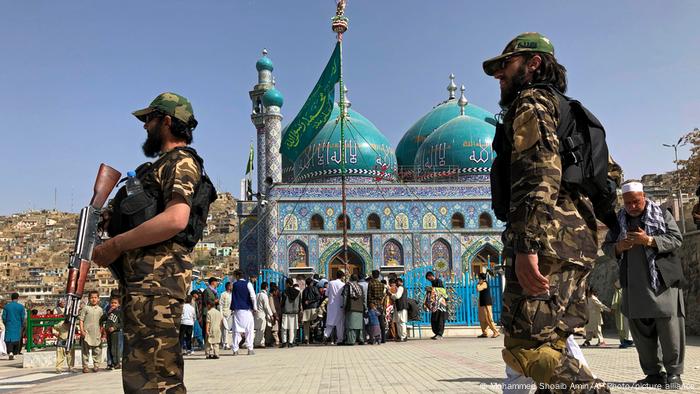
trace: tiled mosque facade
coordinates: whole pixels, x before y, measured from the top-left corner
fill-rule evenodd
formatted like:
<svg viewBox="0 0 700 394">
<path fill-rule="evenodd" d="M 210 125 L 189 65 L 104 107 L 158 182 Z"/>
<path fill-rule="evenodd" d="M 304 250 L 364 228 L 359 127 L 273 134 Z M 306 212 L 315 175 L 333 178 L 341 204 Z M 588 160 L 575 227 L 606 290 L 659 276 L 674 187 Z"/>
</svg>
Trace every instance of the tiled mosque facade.
<svg viewBox="0 0 700 394">
<path fill-rule="evenodd" d="M 463 90 L 459 100 L 455 95 L 457 88 L 451 75 L 447 98 L 418 120 L 406 133 L 395 150 L 371 122 L 353 109 L 348 110 L 345 132 L 345 151 L 347 218 L 342 217 L 340 170 L 340 134 L 337 120 L 340 112 L 337 106 L 326 124 L 294 163 L 278 156 L 281 139 L 286 130 L 282 128 L 282 95 L 275 87 L 272 62 L 265 53 L 257 63 L 258 82 L 250 93 L 253 104 L 252 119 L 257 131 L 257 178 L 259 187 L 254 199 L 249 196 L 239 203 L 241 268 L 252 276 L 266 267 L 289 275 L 300 270 L 332 277 L 335 269 L 343 267 L 343 220 L 348 222 L 348 263 L 352 271 L 366 275 L 376 268 L 386 271 L 406 271 L 427 265 L 446 276 L 473 276 L 500 263 L 502 223 L 496 220 L 491 208 L 489 174 L 493 153 L 490 146 L 495 130 L 494 115 L 467 102 Z"/>
</svg>

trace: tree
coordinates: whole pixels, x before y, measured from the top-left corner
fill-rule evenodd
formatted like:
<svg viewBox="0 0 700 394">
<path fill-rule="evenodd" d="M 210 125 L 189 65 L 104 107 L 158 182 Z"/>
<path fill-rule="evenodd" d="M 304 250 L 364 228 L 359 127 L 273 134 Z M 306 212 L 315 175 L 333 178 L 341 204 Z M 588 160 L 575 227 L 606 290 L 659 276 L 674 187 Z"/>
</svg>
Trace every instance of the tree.
<svg viewBox="0 0 700 394">
<path fill-rule="evenodd" d="M 694 193 L 700 182 L 700 129 L 694 128 L 695 129 L 688 133 L 682 138 L 682 144 L 689 144 L 691 145 L 689 158 L 685 160 L 678 160 L 678 174 L 674 173 L 674 177 L 679 174 L 680 176 L 681 189 L 685 192 Z"/>
</svg>

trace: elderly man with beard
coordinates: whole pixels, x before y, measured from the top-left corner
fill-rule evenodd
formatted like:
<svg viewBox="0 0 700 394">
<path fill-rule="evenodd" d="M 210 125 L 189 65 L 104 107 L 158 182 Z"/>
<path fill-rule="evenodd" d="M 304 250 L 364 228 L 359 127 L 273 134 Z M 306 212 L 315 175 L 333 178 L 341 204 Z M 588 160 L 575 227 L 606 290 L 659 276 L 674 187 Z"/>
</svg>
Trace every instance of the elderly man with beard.
<svg viewBox="0 0 700 394">
<path fill-rule="evenodd" d="M 482 63 L 485 73 L 499 80 L 501 93 L 500 103 L 504 116 L 496 131 L 493 146 L 497 154 L 491 172 L 493 207 L 499 219 L 507 222 L 503 236 L 506 261 L 506 286 L 503 298 L 502 324 L 505 332 L 503 357 L 508 367 L 540 384 L 546 384 L 554 392 L 610 392 L 607 387 L 588 367 L 567 350 L 567 338 L 586 323 L 585 290 L 598 251 L 596 219 L 590 202 L 568 184 L 562 182 L 562 163 L 557 132 L 560 122 L 559 94 L 566 92 L 566 69 L 556 61 L 551 41 L 539 33 L 524 33 L 511 40 L 501 54 Z"/>
<path fill-rule="evenodd" d="M 683 371 L 685 344 L 685 315 L 682 286 L 684 279 L 680 260 L 674 253 L 682 245 L 682 235 L 673 217 L 669 212 L 644 196 L 642 183 L 632 182 L 622 185 L 624 208 L 618 212 L 619 232 L 609 231 L 603 247 L 605 254 L 619 261 L 619 280 L 622 287 L 621 313 L 629 319 L 630 329 L 638 354 L 641 366 L 646 378 L 639 380 L 638 385 L 677 389 L 682 386 L 681 375 Z"/>
<path fill-rule="evenodd" d="M 129 231 L 113 228 L 117 224 L 116 214 L 105 226 L 113 237 L 94 248 L 93 257 L 95 263 L 105 268 L 121 257 L 123 280 L 123 314 L 124 348 L 122 378 L 124 391 L 128 393 L 187 392 L 184 383 L 184 365 L 179 338 L 179 328 L 187 287 L 191 281 L 192 265 L 189 248 L 177 242 L 186 231 L 196 187 L 202 178 L 201 158 L 188 146 L 192 141 L 192 133 L 197 124 L 190 102 L 184 97 L 174 93 L 162 93 L 145 108 L 132 113 L 142 123 L 148 137 L 141 149 L 147 157 L 158 157 L 157 161 L 142 165 L 142 187 L 157 194 L 157 214 Z"/>
</svg>

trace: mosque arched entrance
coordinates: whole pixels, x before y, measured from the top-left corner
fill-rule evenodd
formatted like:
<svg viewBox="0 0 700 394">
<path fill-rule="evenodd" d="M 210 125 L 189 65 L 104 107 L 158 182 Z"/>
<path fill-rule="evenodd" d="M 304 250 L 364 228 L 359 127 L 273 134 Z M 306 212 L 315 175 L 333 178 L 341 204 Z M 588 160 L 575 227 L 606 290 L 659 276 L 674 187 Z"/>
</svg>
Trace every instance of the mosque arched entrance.
<svg viewBox="0 0 700 394">
<path fill-rule="evenodd" d="M 348 268 L 349 274 L 355 274 L 360 277 L 364 275 L 364 261 L 360 255 L 355 252 L 352 248 L 348 247 L 347 253 L 348 257 Z M 344 253 L 342 247 L 330 260 L 327 273 L 328 279 L 335 279 L 337 270 L 341 269 L 345 271 Z"/>
</svg>

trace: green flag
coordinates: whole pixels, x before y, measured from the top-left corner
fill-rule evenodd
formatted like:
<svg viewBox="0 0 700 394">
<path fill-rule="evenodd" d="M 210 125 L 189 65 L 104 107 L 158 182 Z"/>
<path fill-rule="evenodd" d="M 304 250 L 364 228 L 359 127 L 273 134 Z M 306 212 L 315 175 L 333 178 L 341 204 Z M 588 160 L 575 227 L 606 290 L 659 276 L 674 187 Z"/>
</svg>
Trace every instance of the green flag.
<svg viewBox="0 0 700 394">
<path fill-rule="evenodd" d="M 280 153 L 293 163 L 301 153 L 317 134 L 330 118 L 334 102 L 335 86 L 340 80 L 341 63 L 340 58 L 340 43 L 337 43 L 331 57 L 318 81 L 301 110 L 290 124 L 283 137 L 280 149 Z"/>
<path fill-rule="evenodd" d="M 246 168 L 246 176 L 247 176 L 252 172 L 253 168 L 254 154 L 254 150 L 252 142 L 251 142 L 248 160 Z"/>
</svg>

